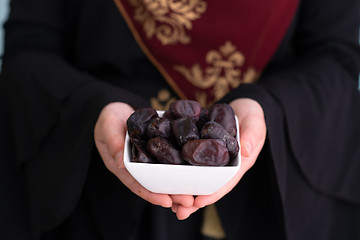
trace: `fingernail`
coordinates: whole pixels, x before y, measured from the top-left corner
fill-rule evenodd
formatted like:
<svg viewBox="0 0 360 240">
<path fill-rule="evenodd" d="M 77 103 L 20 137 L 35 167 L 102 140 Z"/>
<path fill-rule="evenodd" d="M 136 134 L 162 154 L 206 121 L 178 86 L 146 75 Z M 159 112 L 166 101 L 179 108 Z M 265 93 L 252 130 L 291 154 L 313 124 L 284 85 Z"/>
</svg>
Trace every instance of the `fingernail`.
<svg viewBox="0 0 360 240">
<path fill-rule="evenodd" d="M 124 163 L 125 162 L 121 161 L 120 162 L 118 165 L 118 167 L 119 169 L 124 168 Z"/>
<path fill-rule="evenodd" d="M 175 213 L 177 212 L 178 206 L 179 205 L 173 205 L 171 208 L 172 212 Z"/>
<path fill-rule="evenodd" d="M 174 206 L 174 204 L 171 199 L 161 204 L 161 206 L 165 208 L 169 208 L 173 206 Z"/>
<path fill-rule="evenodd" d="M 123 151 L 120 151 L 116 156 L 115 161 L 117 162 L 118 168 L 124 168 L 124 163 L 122 155 L 123 155 Z"/>
<path fill-rule="evenodd" d="M 243 155 L 246 157 L 250 157 L 252 150 L 252 145 L 248 142 L 246 142 L 245 145 L 245 147 Z"/>
</svg>

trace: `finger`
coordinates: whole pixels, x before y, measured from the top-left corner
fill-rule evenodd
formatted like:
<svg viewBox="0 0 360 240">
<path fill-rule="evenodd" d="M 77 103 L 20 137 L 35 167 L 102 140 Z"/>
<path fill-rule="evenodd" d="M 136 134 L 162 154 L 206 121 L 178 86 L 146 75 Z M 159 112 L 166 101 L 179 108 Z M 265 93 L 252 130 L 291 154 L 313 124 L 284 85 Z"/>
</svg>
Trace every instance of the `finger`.
<svg viewBox="0 0 360 240">
<path fill-rule="evenodd" d="M 173 202 L 177 204 L 182 205 L 184 207 L 192 207 L 194 203 L 194 197 L 191 195 L 170 195 L 170 198 L 171 196 Z"/>
<path fill-rule="evenodd" d="M 262 118 L 254 114 L 250 114 L 243 118 L 239 127 L 240 127 L 240 139 L 241 151 L 241 155 L 245 157 L 250 157 L 254 149 L 258 150 L 259 146 L 261 148 L 263 144 L 265 137 L 266 132 L 264 122 Z"/>
<path fill-rule="evenodd" d="M 178 204 L 173 204 L 171 207 L 172 212 L 176 213 L 179 206 Z"/>
<path fill-rule="evenodd" d="M 126 121 L 133 111 L 133 110 L 129 105 L 122 103 L 116 102 L 108 105 L 103 109 L 98 120 L 96 124 L 94 133 L 95 135 L 95 142 L 97 146 L 103 145 L 102 150 L 110 153 L 112 159 L 116 161 L 118 165 L 121 165 L 126 133 Z M 107 159 L 110 160 L 110 158 Z"/>
<path fill-rule="evenodd" d="M 187 208 L 180 205 L 179 205 L 176 212 L 176 215 L 179 220 L 184 220 L 188 218 L 192 213 L 196 212 L 199 208 L 194 206 Z"/>
<path fill-rule="evenodd" d="M 254 150 L 258 150 L 262 148 L 265 139 L 266 133 L 266 128 L 263 110 L 259 103 L 251 99 L 238 99 L 229 104 L 233 107 L 234 111 L 238 118 L 239 126 L 241 151 L 241 155 L 245 157 L 250 157 Z"/>
<path fill-rule="evenodd" d="M 123 161 L 123 150 L 120 150 L 115 154 L 116 153 L 112 153 L 111 154 L 109 145 L 104 142 L 96 142 L 96 145 L 99 153 L 107 169 L 114 173 L 117 169 L 122 168 L 124 168 Z M 116 156 L 114 158 L 113 154 Z"/>
<path fill-rule="evenodd" d="M 107 147 L 107 151 L 110 155 L 111 157 L 119 167 L 122 166 L 125 140 L 126 132 L 126 128 L 124 127 L 119 127 L 120 125 L 121 124 L 117 124 L 118 126 L 114 126 L 115 124 L 108 124 L 103 128 L 107 128 L 102 131 L 108 133 L 104 136 L 103 140 L 102 144 L 103 144 Z M 111 121 L 111 119 L 108 120 Z"/>
</svg>

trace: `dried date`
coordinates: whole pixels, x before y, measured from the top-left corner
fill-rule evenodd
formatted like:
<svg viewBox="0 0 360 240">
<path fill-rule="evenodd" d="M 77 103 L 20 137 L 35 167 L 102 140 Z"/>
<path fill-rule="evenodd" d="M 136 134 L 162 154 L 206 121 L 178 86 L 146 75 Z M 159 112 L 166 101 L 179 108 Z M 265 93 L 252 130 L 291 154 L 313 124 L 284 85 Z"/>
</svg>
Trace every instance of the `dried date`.
<svg viewBox="0 0 360 240">
<path fill-rule="evenodd" d="M 131 151 L 132 155 L 131 160 L 132 162 L 149 163 L 156 163 L 156 162 L 149 154 L 146 149 L 146 142 L 141 139 L 133 138 L 129 141 L 131 141 Z"/>
<path fill-rule="evenodd" d="M 168 110 L 164 111 L 163 116 L 163 117 L 168 119 L 171 120 L 173 119 L 171 115 L 169 108 Z"/>
<path fill-rule="evenodd" d="M 148 138 L 163 137 L 161 138 L 171 139 L 173 134 L 172 133 L 171 122 L 169 119 L 160 117 L 158 117 L 150 120 L 149 124 L 147 126 L 146 130 Z"/>
<path fill-rule="evenodd" d="M 183 117 L 189 117 L 195 120 L 196 121 L 200 118 L 201 110 L 201 106 L 198 102 L 191 100 L 178 100 L 174 102 L 173 102 L 169 105 L 169 109 L 171 116 L 175 119 Z"/>
<path fill-rule="evenodd" d="M 192 140 L 187 142 L 183 147 L 181 153 L 182 158 L 186 161 L 193 165 L 202 166 L 222 166 L 227 165 L 230 159 L 228 151 L 226 145 L 222 140 L 218 139 L 201 139 L 197 140 Z"/>
<path fill-rule="evenodd" d="M 134 137 L 139 138 L 145 138 L 146 136 L 146 129 L 151 119 L 158 117 L 157 111 L 151 108 L 140 108 L 142 109 L 138 109 L 131 114 L 127 121 L 127 127 L 130 138 Z"/>
<path fill-rule="evenodd" d="M 230 134 L 228 131 L 226 131 L 222 125 L 214 121 L 210 121 L 206 123 L 205 123 L 201 131 L 201 138 L 208 139 L 220 139 L 224 141 L 225 142 L 231 158 L 235 158 L 238 155 L 239 149 L 238 141 L 232 136 Z"/>
<path fill-rule="evenodd" d="M 215 104 L 209 111 L 209 116 L 208 114 L 209 121 L 213 121 L 217 122 L 223 126 L 233 137 L 235 137 L 237 133 L 236 123 L 235 116 L 234 112 L 231 106 L 227 104 L 222 104 L 218 103 L 220 104 Z"/>
<path fill-rule="evenodd" d="M 192 118 L 188 117 L 183 117 L 172 121 L 172 129 L 174 136 L 176 142 L 180 147 L 188 141 L 190 140 L 199 139 L 199 132 L 197 127 L 196 124 Z"/>
<path fill-rule="evenodd" d="M 150 139 L 147 143 L 147 148 L 150 154 L 161 163 L 170 164 L 183 164 L 184 162 L 182 158 L 181 159 L 181 154 L 179 150 L 169 141 L 165 139 L 158 137 Z"/>
</svg>

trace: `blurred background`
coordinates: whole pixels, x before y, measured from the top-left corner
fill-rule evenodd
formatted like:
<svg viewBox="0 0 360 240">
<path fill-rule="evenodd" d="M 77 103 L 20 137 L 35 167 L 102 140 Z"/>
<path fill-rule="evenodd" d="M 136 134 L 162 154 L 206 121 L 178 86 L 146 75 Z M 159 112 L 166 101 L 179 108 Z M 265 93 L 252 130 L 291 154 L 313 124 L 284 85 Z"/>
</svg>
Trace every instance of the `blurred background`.
<svg viewBox="0 0 360 240">
<path fill-rule="evenodd" d="M 4 32 L 3 25 L 7 18 L 9 13 L 9 4 L 10 0 L 0 0 L 0 70 L 1 72 L 2 56 L 3 52 L 4 36 Z M 360 73 L 358 78 L 359 84 L 359 91 L 360 89 Z M 359 32 L 359 45 L 360 43 L 360 30 Z"/>
<path fill-rule="evenodd" d="M 9 8 L 9 4 L 10 0 L 0 0 L 0 54 L 1 58 L 0 59 L 0 72 L 1 70 L 2 56 L 3 52 L 4 36 L 3 25 L 8 15 Z"/>
</svg>

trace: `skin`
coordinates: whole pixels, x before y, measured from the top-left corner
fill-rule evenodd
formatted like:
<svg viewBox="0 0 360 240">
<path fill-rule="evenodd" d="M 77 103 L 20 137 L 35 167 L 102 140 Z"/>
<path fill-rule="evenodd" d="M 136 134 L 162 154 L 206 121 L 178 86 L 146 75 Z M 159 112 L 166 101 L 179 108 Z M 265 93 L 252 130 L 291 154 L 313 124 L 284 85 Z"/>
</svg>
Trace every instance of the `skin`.
<svg viewBox="0 0 360 240">
<path fill-rule="evenodd" d="M 147 190 L 136 181 L 125 168 L 123 162 L 123 158 L 124 144 L 126 132 L 126 121 L 134 109 L 127 104 L 118 102 L 108 104 L 101 112 L 95 126 L 94 135 L 95 143 L 100 154 L 107 169 L 117 176 L 119 180 L 137 195 L 150 203 L 171 209 L 179 220 L 184 220 L 199 209 L 208 205 L 215 203 L 233 189 L 239 182 L 242 177 L 254 164 L 264 144 L 266 135 L 266 125 L 263 111 L 260 105 L 255 101 L 251 99 L 241 98 L 230 103 L 239 120 L 240 140 L 242 160 L 241 167 L 235 176 L 225 186 L 215 193 L 210 195 L 193 197 L 192 195 L 173 195 L 153 193 Z"/>
</svg>

